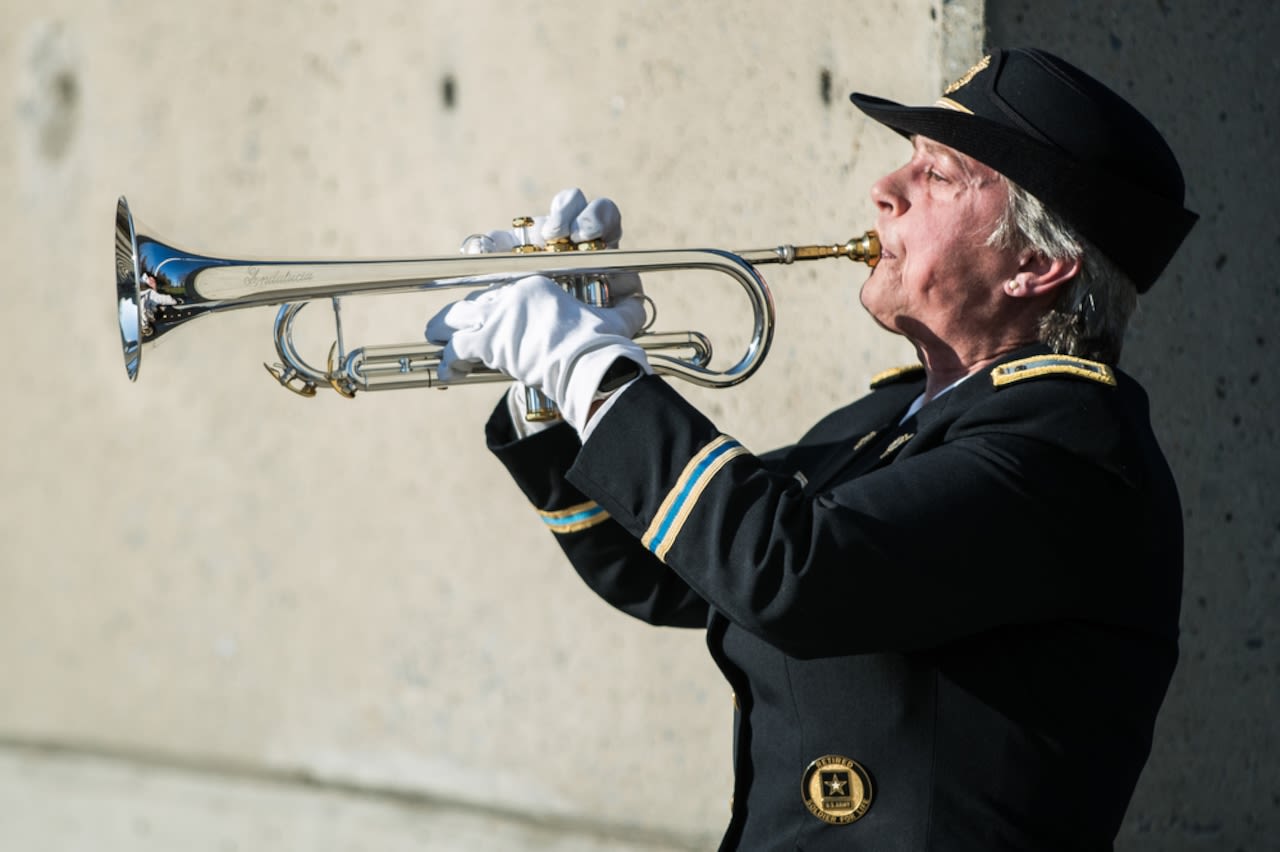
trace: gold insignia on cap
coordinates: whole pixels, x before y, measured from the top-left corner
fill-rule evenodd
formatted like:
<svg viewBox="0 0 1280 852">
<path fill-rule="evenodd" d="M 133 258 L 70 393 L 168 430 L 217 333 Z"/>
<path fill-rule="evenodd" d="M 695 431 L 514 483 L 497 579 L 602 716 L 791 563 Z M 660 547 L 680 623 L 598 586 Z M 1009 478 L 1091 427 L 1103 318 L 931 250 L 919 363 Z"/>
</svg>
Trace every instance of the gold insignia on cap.
<svg viewBox="0 0 1280 852">
<path fill-rule="evenodd" d="M 944 89 L 944 95 L 950 95 L 969 83 L 977 74 L 984 70 L 989 66 L 991 59 L 991 55 L 986 55 L 959 78 Z"/>
<path fill-rule="evenodd" d="M 852 823 L 866 814 L 872 803 L 872 786 L 869 774 L 859 763 L 847 757 L 833 754 L 815 759 L 805 771 L 802 783 L 802 798 L 809 811 L 826 823 L 837 825 Z"/>
<path fill-rule="evenodd" d="M 943 97 L 936 101 L 934 106 L 968 114 L 973 115 L 973 111 L 953 100 L 951 98 Z"/>
</svg>

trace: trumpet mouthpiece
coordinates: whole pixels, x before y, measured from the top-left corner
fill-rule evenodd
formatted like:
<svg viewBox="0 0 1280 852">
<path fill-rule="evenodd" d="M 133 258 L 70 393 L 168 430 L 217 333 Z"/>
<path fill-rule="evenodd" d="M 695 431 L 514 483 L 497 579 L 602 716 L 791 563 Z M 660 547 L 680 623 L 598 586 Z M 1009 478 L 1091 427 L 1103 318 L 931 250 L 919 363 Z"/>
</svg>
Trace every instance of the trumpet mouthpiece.
<svg viewBox="0 0 1280 852">
<path fill-rule="evenodd" d="M 790 252 L 790 259 L 784 259 L 784 262 L 842 257 L 847 257 L 856 262 L 862 262 L 874 268 L 880 258 L 880 244 L 876 231 L 868 231 L 859 236 L 851 239 L 843 244 L 784 247 Z"/>
<path fill-rule="evenodd" d="M 881 248 L 878 235 L 874 230 L 869 230 L 859 237 L 850 240 L 843 248 L 847 249 L 845 253 L 851 260 L 865 263 L 870 267 L 875 268 L 880 258 Z"/>
</svg>

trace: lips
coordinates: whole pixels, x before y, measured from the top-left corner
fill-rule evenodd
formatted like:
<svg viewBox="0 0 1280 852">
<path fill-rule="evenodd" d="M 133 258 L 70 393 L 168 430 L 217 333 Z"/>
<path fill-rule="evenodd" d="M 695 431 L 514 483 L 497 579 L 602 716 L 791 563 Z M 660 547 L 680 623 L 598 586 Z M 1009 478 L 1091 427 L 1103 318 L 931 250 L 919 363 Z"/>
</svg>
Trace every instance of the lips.
<svg viewBox="0 0 1280 852">
<path fill-rule="evenodd" d="M 890 240 L 886 239 L 886 234 L 881 228 L 876 228 L 879 243 L 880 255 L 880 260 L 893 260 L 897 259 L 898 255 L 888 247 Z"/>
</svg>

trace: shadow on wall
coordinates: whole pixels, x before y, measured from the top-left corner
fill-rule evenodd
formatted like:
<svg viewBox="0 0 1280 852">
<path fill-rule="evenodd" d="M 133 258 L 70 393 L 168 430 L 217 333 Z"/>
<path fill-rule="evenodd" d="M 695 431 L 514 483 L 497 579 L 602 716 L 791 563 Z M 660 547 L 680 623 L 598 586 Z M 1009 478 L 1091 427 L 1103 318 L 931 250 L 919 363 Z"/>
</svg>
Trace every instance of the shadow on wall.
<svg viewBox="0 0 1280 852">
<path fill-rule="evenodd" d="M 1280 670 L 1280 578 L 1280 508 L 1273 483 L 1280 478 L 1280 453 L 1274 426 L 1280 388 L 1271 350 L 1280 340 L 1280 287 L 1262 254 L 1276 244 L 1280 229 L 1274 197 L 1254 189 L 1271 171 L 1272 141 L 1280 130 L 1268 91 L 1245 82 L 1276 79 L 1270 47 L 1280 35 L 1280 18 L 1266 4 L 1226 3 L 1207 16 L 1202 4 L 1159 3 L 1117 5 L 1103 0 L 987 1 L 987 45 L 1036 45 L 1080 64 L 1136 103 L 1161 128 L 1182 163 L 1188 187 L 1187 205 L 1203 217 L 1159 283 L 1140 301 L 1123 362 L 1149 389 L 1155 423 L 1181 486 L 1186 538 L 1182 657 L 1157 730 L 1152 757 L 1128 815 L 1118 850 L 1256 849 L 1272 844 L 1280 823 L 1274 796 L 1280 784 L 1275 723 L 1276 670 Z"/>
</svg>

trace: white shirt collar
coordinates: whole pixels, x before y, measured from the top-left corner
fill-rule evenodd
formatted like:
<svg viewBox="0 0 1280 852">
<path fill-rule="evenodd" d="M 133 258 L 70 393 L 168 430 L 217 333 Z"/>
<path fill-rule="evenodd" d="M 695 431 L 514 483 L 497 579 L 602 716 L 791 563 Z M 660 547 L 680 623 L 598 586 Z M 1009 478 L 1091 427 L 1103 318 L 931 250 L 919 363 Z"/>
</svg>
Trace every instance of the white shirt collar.
<svg viewBox="0 0 1280 852">
<path fill-rule="evenodd" d="M 915 398 L 903 416 L 899 419 L 899 424 L 914 416 L 925 404 L 924 394 L 923 392 Z M 973 374 L 969 374 L 961 377 L 938 392 L 933 398 L 936 400 L 952 390 L 971 376 Z"/>
</svg>

